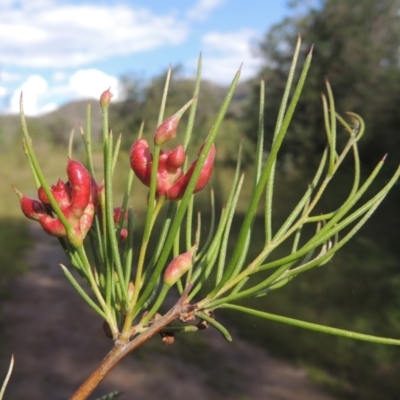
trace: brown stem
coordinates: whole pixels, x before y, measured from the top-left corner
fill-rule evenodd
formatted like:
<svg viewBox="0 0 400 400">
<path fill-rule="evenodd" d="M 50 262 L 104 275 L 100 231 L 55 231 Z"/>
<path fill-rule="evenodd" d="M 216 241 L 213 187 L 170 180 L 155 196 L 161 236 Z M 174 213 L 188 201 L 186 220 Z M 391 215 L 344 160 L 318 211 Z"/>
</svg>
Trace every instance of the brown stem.
<svg viewBox="0 0 400 400">
<path fill-rule="evenodd" d="M 129 342 L 122 344 L 117 343 L 97 368 L 68 400 L 86 400 L 88 397 L 105 377 L 125 356 L 151 338 L 152 336 L 160 331 L 182 314 L 192 311 L 193 306 L 186 304 L 187 297 L 192 285 L 188 285 L 178 302 L 165 315 L 158 319 L 145 331 Z"/>
</svg>

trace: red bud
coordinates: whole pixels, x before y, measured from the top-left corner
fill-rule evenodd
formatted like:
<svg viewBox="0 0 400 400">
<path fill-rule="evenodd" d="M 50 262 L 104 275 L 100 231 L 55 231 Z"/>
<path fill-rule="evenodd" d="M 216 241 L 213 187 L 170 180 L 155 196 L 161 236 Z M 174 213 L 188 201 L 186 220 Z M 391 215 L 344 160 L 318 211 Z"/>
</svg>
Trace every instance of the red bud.
<svg viewBox="0 0 400 400">
<path fill-rule="evenodd" d="M 42 215 L 39 221 L 45 232 L 51 235 L 58 237 L 66 237 L 67 234 L 65 229 L 63 225 L 60 220 L 54 218 L 48 215 Z"/>
<path fill-rule="evenodd" d="M 122 230 L 121 228 L 120 234 L 119 241 L 122 242 L 127 239 L 128 234 L 128 230 L 124 228 Z"/>
<path fill-rule="evenodd" d="M 158 145 L 162 145 L 163 144 L 171 139 L 176 137 L 177 127 L 179 122 L 179 118 L 174 115 L 175 116 L 172 116 L 166 120 L 158 127 L 154 136 L 154 143 Z"/>
<path fill-rule="evenodd" d="M 24 215 L 30 219 L 34 220 L 39 221 L 41 215 L 46 214 L 45 210 L 42 203 L 36 200 L 32 199 L 29 198 L 23 195 L 15 188 L 14 189 L 16 192 L 20 199 L 21 210 L 23 211 Z"/>
<path fill-rule="evenodd" d="M 91 195 L 91 177 L 89 173 L 83 165 L 76 161 L 69 158 L 67 168 L 67 173 L 69 181 L 71 188 L 71 202 L 69 208 L 70 212 L 77 217 L 81 217 L 83 214 L 86 207 L 88 206 Z"/>
<path fill-rule="evenodd" d="M 195 252 L 197 248 L 196 244 L 191 250 L 175 257 L 167 267 L 164 274 L 164 283 L 169 286 L 173 285 L 192 267 L 193 263 L 192 259 Z"/>
<path fill-rule="evenodd" d="M 62 180 L 58 180 L 57 184 L 52 186 L 51 189 L 52 194 L 58 204 L 63 211 L 69 207 L 71 199 L 71 191 L 70 186 L 65 184 Z M 50 202 L 43 188 L 41 186 L 38 190 L 38 197 L 41 202 L 50 207 Z"/>
<path fill-rule="evenodd" d="M 119 222 L 121 215 L 122 207 L 117 207 L 115 208 L 114 209 L 114 222 L 117 223 Z M 121 228 L 119 240 L 121 242 L 127 239 L 128 233 L 127 229 L 123 228 L 122 230 Z M 126 219 L 128 215 L 128 211 L 125 211 L 124 217 L 122 218 Z"/>
<path fill-rule="evenodd" d="M 183 114 L 192 103 L 194 98 L 187 103 L 176 113 L 172 116 L 165 120 L 157 129 L 154 136 L 154 143 L 158 145 L 162 145 L 163 144 L 171 139 L 176 137 L 177 128 L 180 120 Z"/>
<path fill-rule="evenodd" d="M 93 202 L 90 202 L 87 207 L 86 207 L 82 216 L 80 217 L 79 222 L 79 226 L 75 226 L 75 231 L 77 235 L 81 234 L 82 238 L 83 239 L 86 235 L 92 225 L 95 212 L 95 207 Z"/>
<path fill-rule="evenodd" d="M 182 174 L 182 170 L 179 166 L 183 164 L 185 156 L 182 145 L 172 151 L 166 152 L 161 151 L 159 161 L 157 175 L 157 194 L 162 197 L 174 183 Z"/>
<path fill-rule="evenodd" d="M 189 169 L 181 178 L 177 180 L 174 184 L 166 193 L 167 198 L 171 200 L 178 200 L 182 198 L 187 187 L 194 170 L 197 164 L 198 160 L 195 160 L 192 164 Z M 214 144 L 213 144 L 207 156 L 194 189 L 193 194 L 203 189 L 209 181 L 211 177 L 216 151 Z M 202 146 L 200 150 L 201 151 L 203 146 Z"/>
<path fill-rule="evenodd" d="M 182 198 L 195 168 L 198 160 L 194 161 L 187 172 L 183 175 L 181 167 L 185 161 L 186 155 L 183 147 L 179 146 L 169 152 L 160 151 L 157 175 L 156 192 L 158 196 L 165 196 L 171 200 L 178 200 Z M 144 139 L 138 139 L 132 146 L 130 154 L 130 163 L 132 168 L 136 175 L 145 186 L 150 186 L 152 163 L 152 156 L 149 151 L 148 142 Z M 212 145 L 204 163 L 199 177 L 194 189 L 194 193 L 203 189 L 211 178 L 216 151 L 214 145 Z M 200 149 L 201 152 L 204 145 Z"/>
<path fill-rule="evenodd" d="M 166 168 L 175 171 L 180 167 L 182 166 L 185 160 L 186 156 L 183 146 L 180 145 L 174 149 L 169 152 L 165 162 Z"/>
<path fill-rule="evenodd" d="M 130 157 L 130 163 L 132 168 L 136 175 L 139 179 L 144 185 L 148 186 L 150 185 L 151 173 L 152 157 L 149 151 L 149 147 L 147 141 L 144 139 L 140 139 L 135 141 L 131 148 Z"/>
<path fill-rule="evenodd" d="M 69 180 L 66 184 L 61 180 L 51 187 L 51 192 L 62 213 L 69 223 L 72 229 L 68 236 L 68 240 L 75 246 L 81 245 L 85 236 L 92 225 L 95 208 L 93 197 L 98 195 L 93 191 L 97 190 L 97 184 L 92 190 L 92 179 L 88 171 L 79 162 L 69 159 L 67 167 L 67 173 Z M 40 201 L 29 199 L 16 191 L 20 198 L 22 211 L 27 217 L 38 221 L 46 232 L 57 237 L 67 237 L 66 229 L 59 219 L 46 213 L 45 206 L 50 208 L 50 202 L 48 197 L 43 188 L 41 186 L 38 191 L 38 196 Z"/>
<path fill-rule="evenodd" d="M 106 107 L 109 106 L 111 99 L 113 96 L 113 95 L 110 90 L 110 88 L 109 88 L 101 94 L 100 99 L 100 104 L 102 107 Z"/>
</svg>

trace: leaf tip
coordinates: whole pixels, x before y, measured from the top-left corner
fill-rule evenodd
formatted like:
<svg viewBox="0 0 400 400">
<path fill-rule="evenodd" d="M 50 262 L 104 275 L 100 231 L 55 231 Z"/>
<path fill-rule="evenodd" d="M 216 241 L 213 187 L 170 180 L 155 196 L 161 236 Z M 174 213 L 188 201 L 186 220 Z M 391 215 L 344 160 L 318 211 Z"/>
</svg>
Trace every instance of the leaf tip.
<svg viewBox="0 0 400 400">
<path fill-rule="evenodd" d="M 21 112 L 22 116 L 24 115 L 23 100 L 23 91 L 21 91 L 20 96 L 19 104 L 20 110 L 20 114 Z"/>
</svg>

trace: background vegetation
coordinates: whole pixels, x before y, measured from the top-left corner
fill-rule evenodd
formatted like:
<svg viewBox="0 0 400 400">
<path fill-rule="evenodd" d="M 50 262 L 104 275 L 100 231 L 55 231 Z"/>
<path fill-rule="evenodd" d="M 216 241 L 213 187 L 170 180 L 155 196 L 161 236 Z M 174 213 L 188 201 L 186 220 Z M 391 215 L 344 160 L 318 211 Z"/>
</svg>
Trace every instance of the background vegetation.
<svg viewBox="0 0 400 400">
<path fill-rule="evenodd" d="M 219 202 L 223 201 L 240 139 L 244 137 L 246 157 L 251 157 L 257 130 L 258 84 L 260 77 L 266 81 L 266 111 L 265 132 L 266 143 L 271 138 L 276 115 L 296 37 L 300 31 L 304 40 L 304 57 L 312 42 L 315 47 L 315 54 L 306 86 L 280 160 L 275 205 L 275 216 L 278 220 L 284 217 L 307 184 L 311 168 L 318 159 L 325 142 L 320 95 L 326 77 L 331 82 L 339 112 L 351 110 L 363 116 L 368 127 L 360 146 L 363 165 L 368 172 L 387 151 L 389 156 L 382 178 L 382 185 L 400 159 L 400 66 L 400 0 L 366 0 L 355 2 L 344 0 L 320 0 L 311 7 L 309 1 L 292 1 L 297 12 L 293 18 L 286 19 L 266 33 L 257 49 L 265 60 L 258 76 L 239 87 L 217 143 L 218 155 L 214 184 Z M 320 323 L 383 336 L 400 337 L 400 248 L 398 244 L 400 186 L 395 186 L 382 206 L 359 235 L 326 266 L 299 277 L 284 288 L 264 298 L 258 304 L 259 309 Z M 308 368 L 314 378 L 344 396 L 356 399 L 399 399 L 398 373 L 400 366 L 400 349 L 368 344 L 303 331 L 290 327 L 230 314 L 230 323 L 240 326 L 243 335 L 264 345 L 270 351 L 297 361 Z M 9 188 L 12 182 L 25 193 L 33 195 L 28 172 L 20 146 L 18 117 L 4 116 L 0 120 L 0 154 L 2 158 L 0 215 L 2 219 L 0 234 L 2 276 L 9 276 L 17 271 L 13 256 L 28 245 L 26 226 L 3 218 L 19 215 L 16 197 Z M 127 74 L 123 79 L 127 100 L 112 106 L 111 126 L 116 133 L 123 132 L 123 148 L 128 151 L 142 120 L 146 119 L 146 133 L 154 132 L 164 76 L 157 76 L 147 83 Z M 51 114 L 28 121 L 49 178 L 64 176 L 64 164 L 58 162 L 64 153 L 71 126 L 85 120 L 85 103 L 73 103 Z M 226 88 L 204 81 L 197 114 L 195 151 L 209 129 Z M 171 115 L 191 97 L 193 81 L 184 77 L 176 66 L 166 113 Z M 345 193 L 349 184 L 345 165 L 341 176 L 335 180 L 320 212 L 330 211 Z M 100 108 L 93 104 L 93 122 L 101 121 Z M 129 166 L 120 164 L 119 168 L 121 179 Z M 14 232 L 14 247 L 9 245 L 10 232 Z M 247 194 L 245 189 L 240 207 L 245 207 Z M 94 124 L 94 133 L 100 133 L 100 125 Z M 239 225 L 242 217 L 238 214 L 236 221 Z"/>
</svg>

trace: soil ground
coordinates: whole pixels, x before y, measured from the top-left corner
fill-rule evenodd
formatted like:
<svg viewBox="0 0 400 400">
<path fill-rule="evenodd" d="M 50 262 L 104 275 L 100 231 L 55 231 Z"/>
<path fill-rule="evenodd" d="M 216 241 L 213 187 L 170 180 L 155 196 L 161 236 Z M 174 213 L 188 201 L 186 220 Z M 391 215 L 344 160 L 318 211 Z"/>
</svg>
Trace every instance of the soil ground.
<svg viewBox="0 0 400 400">
<path fill-rule="evenodd" d="M 109 350 L 112 343 L 103 333 L 100 319 L 81 299 L 67 281 L 58 265 L 67 262 L 56 241 L 35 228 L 31 228 L 38 241 L 28 254 L 29 272 L 18 277 L 13 284 L 11 298 L 3 303 L 1 313 L 6 324 L 1 364 L 3 371 L 11 353 L 15 355 L 15 368 L 5 396 L 5 400 L 66 400 L 92 371 Z M 157 336 L 120 363 L 90 398 L 94 399 L 115 390 L 119 390 L 124 393 L 119 399 L 134 400 L 186 399 L 197 400 L 231 399 L 237 400 L 336 400 L 309 381 L 305 371 L 284 361 L 272 357 L 263 349 L 239 338 L 232 329 L 234 341 L 228 344 L 213 328 L 196 334 L 186 334 L 182 341 L 179 336 L 172 346 L 164 346 Z M 194 339 L 196 335 L 201 335 L 200 340 Z"/>
</svg>

